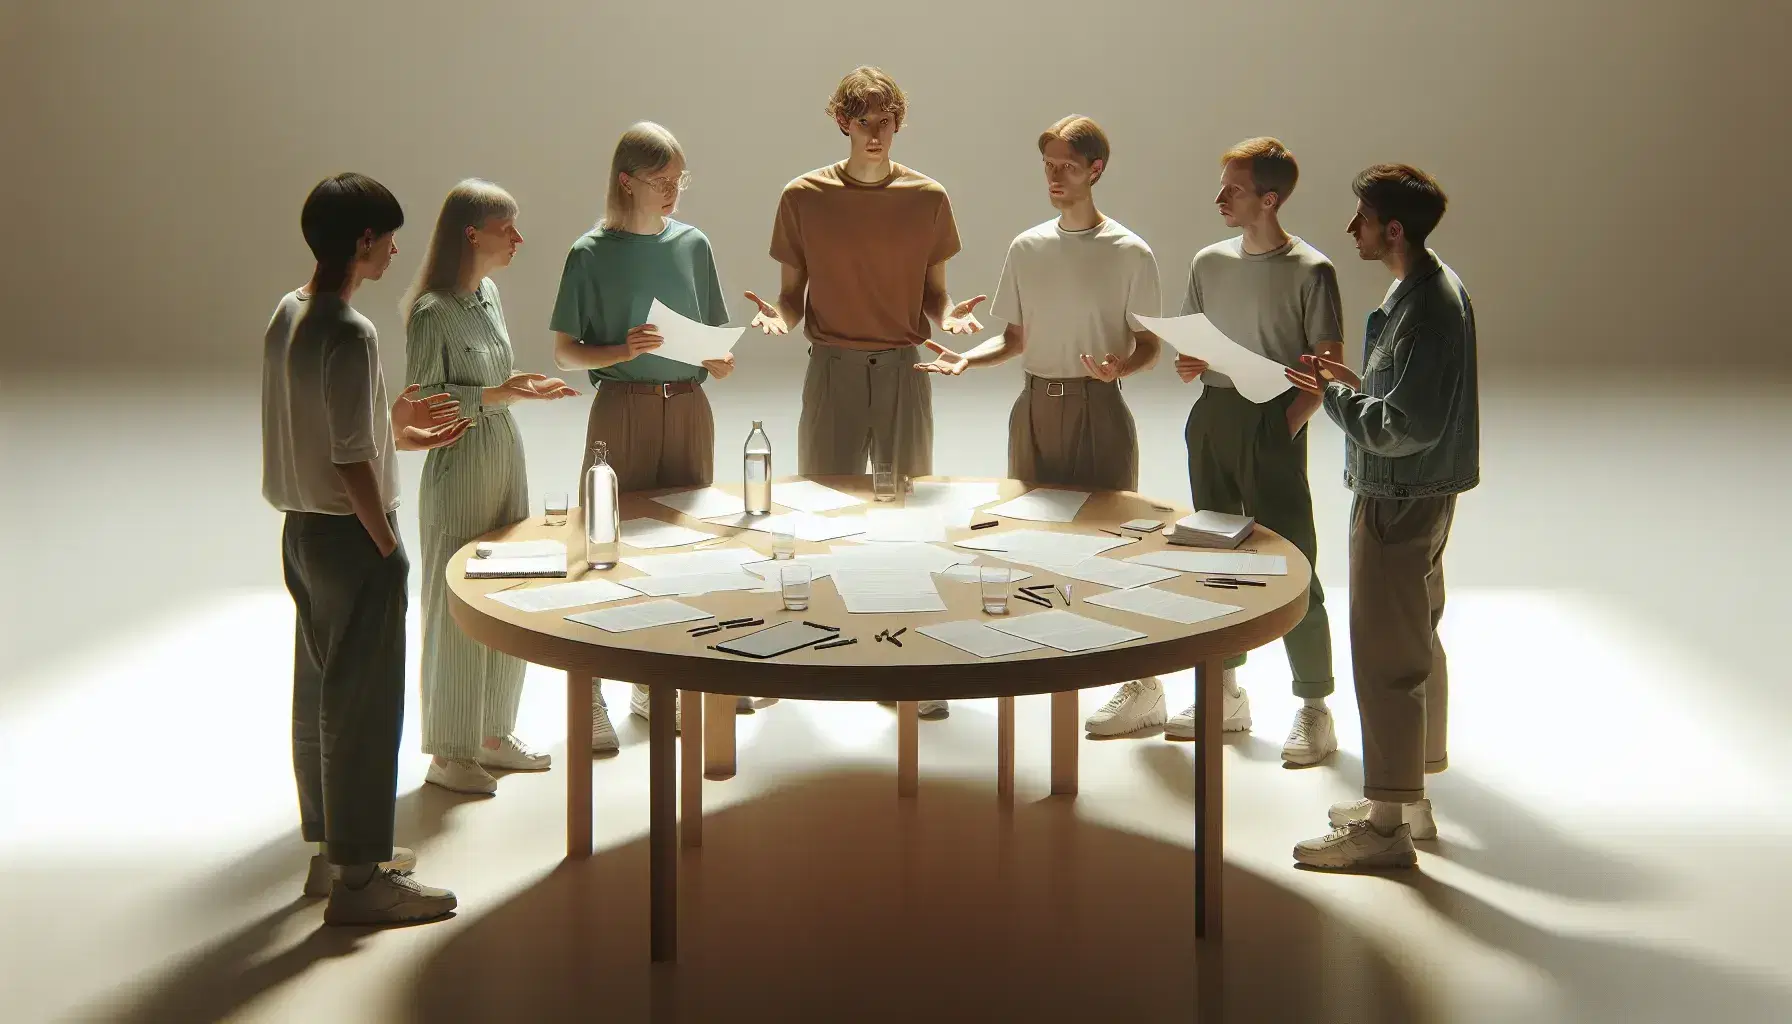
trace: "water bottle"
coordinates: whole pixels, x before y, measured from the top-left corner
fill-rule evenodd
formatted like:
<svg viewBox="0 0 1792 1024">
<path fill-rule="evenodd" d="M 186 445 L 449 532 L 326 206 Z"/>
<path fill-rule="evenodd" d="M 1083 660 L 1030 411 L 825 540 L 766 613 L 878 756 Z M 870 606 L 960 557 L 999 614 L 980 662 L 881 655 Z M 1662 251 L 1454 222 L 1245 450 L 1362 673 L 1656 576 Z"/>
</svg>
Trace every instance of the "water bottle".
<svg viewBox="0 0 1792 1024">
<path fill-rule="evenodd" d="M 618 477 L 607 461 L 607 444 L 601 440 L 592 444 L 593 461 L 582 482 L 581 503 L 585 517 L 586 562 L 589 569 L 606 570 L 614 567 L 617 562 L 620 530 Z"/>
<path fill-rule="evenodd" d="M 744 447 L 743 480 L 745 512 L 749 515 L 766 515 L 770 513 L 772 458 L 770 442 L 762 427 L 762 421 L 754 421 Z"/>
</svg>

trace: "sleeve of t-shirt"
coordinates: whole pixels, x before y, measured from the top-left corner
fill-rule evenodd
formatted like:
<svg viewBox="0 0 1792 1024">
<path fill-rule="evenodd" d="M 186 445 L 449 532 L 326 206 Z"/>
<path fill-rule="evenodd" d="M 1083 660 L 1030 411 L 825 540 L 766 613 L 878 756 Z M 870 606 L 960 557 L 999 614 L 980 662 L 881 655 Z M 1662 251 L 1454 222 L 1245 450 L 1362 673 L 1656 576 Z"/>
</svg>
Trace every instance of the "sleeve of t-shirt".
<svg viewBox="0 0 1792 1024">
<path fill-rule="evenodd" d="M 932 244 L 928 259 L 928 266 L 944 263 L 960 251 L 960 241 L 948 196 L 941 190 L 938 208 L 935 215 L 934 232 Z"/>
<path fill-rule="evenodd" d="M 1162 308 L 1161 289 L 1158 266 L 1154 255 L 1149 248 L 1143 248 L 1135 264 L 1133 277 L 1130 283 L 1127 307 L 1129 313 L 1151 317 L 1160 317 Z"/>
<path fill-rule="evenodd" d="M 1180 315 L 1188 315 L 1204 312 L 1198 281 L 1198 262 L 1191 262 L 1184 302 Z"/>
<path fill-rule="evenodd" d="M 1320 342 L 1342 341 L 1341 302 L 1335 268 L 1328 262 L 1318 266 L 1313 273 L 1305 298 L 1304 323 L 1308 352 L 1316 353 Z"/>
<path fill-rule="evenodd" d="M 700 306 L 703 322 L 711 326 L 725 326 L 730 318 L 711 244 L 705 238 L 699 249 L 699 281 L 702 286 Z"/>
<path fill-rule="evenodd" d="M 1020 275 L 1018 266 L 1019 248 L 1017 239 L 1008 249 L 995 295 L 990 307 L 991 315 L 1013 325 L 1023 324 L 1023 307 L 1018 279 Z"/>
<path fill-rule="evenodd" d="M 331 462 L 340 465 L 371 461 L 381 453 L 375 428 L 376 418 L 380 413 L 374 409 L 373 364 L 377 350 L 375 340 L 357 333 L 348 333 L 329 340 L 323 361 L 323 382 L 325 418 L 330 439 Z"/>
<path fill-rule="evenodd" d="M 566 334 L 586 344 L 605 343 L 608 339 L 588 337 L 591 326 L 602 322 L 599 300 L 589 262 L 589 255 L 577 246 L 568 251 L 549 325 L 550 330 Z"/>
<path fill-rule="evenodd" d="M 797 189 L 787 187 L 781 196 L 774 223 L 769 255 L 779 263 L 800 270 L 806 270 L 807 265 L 803 249 L 796 199 Z"/>
</svg>

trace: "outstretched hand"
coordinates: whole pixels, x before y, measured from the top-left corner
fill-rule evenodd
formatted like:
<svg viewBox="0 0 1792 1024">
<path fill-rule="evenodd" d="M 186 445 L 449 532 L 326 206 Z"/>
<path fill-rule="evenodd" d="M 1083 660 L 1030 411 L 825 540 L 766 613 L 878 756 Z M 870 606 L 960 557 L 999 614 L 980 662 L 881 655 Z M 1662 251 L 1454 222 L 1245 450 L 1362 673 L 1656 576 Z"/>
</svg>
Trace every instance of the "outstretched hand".
<svg viewBox="0 0 1792 1024">
<path fill-rule="evenodd" d="M 471 419 L 462 418 L 431 427 L 405 426 L 400 433 L 406 447 L 411 450 L 426 450 L 448 446 L 457 441 L 471 424 Z"/>
<path fill-rule="evenodd" d="M 988 295 L 978 295 L 957 304 L 941 321 L 941 327 L 951 334 L 974 334 L 982 330 L 982 326 L 973 313 L 974 308 L 988 299 Z"/>
<path fill-rule="evenodd" d="M 765 335 L 785 335 L 789 333 L 789 328 L 776 306 L 769 304 L 751 291 L 746 291 L 744 296 L 755 304 L 758 310 L 749 327 L 760 328 Z"/>
<path fill-rule="evenodd" d="M 580 393 L 568 385 L 564 380 L 537 373 L 515 372 L 499 387 L 513 399 L 556 399 L 576 396 Z"/>
<path fill-rule="evenodd" d="M 1083 366 L 1092 378 L 1105 382 L 1113 382 L 1121 377 L 1122 361 L 1112 353 L 1106 353 L 1099 364 L 1089 355 L 1084 353 L 1080 356 Z"/>
<path fill-rule="evenodd" d="M 969 365 L 966 357 L 929 339 L 922 343 L 937 354 L 936 359 L 930 362 L 914 364 L 914 369 L 921 372 L 928 372 L 946 375 L 961 375 Z"/>
<path fill-rule="evenodd" d="M 1309 394 L 1322 395 L 1327 384 L 1334 381 L 1342 383 L 1354 390 L 1362 390 L 1362 382 L 1357 374 L 1340 361 L 1308 354 L 1301 356 L 1301 362 L 1310 368 L 1311 372 L 1302 372 L 1291 368 L 1285 369 L 1285 376 L 1294 386 Z"/>
<path fill-rule="evenodd" d="M 454 397 L 446 392 L 419 398 L 413 397 L 421 390 L 422 384 L 411 384 L 404 389 L 394 403 L 391 412 L 392 423 L 395 429 L 401 431 L 411 427 L 427 428 L 446 423 L 451 423 L 460 418 L 460 405 Z"/>
</svg>

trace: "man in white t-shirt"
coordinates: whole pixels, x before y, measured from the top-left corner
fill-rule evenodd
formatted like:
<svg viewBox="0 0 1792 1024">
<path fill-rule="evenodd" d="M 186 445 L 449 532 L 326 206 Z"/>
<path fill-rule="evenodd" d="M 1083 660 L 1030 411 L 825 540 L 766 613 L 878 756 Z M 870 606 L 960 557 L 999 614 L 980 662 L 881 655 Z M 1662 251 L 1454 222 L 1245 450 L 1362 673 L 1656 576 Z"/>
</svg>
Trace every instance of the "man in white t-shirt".
<svg viewBox="0 0 1792 1024">
<path fill-rule="evenodd" d="M 930 340 L 924 343 L 938 355 L 916 369 L 950 376 L 1020 356 L 1026 383 L 1010 414 L 1008 476 L 1033 483 L 1103 490 L 1136 490 L 1138 473 L 1138 444 L 1134 420 L 1121 394 L 1119 379 L 1153 366 L 1162 345 L 1154 334 L 1133 328 L 1128 314 L 1161 315 L 1160 284 L 1155 256 L 1143 239 L 1096 209 L 1092 190 L 1107 168 L 1111 149 L 1104 131 L 1090 118 L 1072 114 L 1048 128 L 1038 139 L 1051 204 L 1060 215 L 1020 234 L 1011 242 L 991 312 L 1009 324 L 1003 333 L 960 355 Z M 1117 701 L 1132 701 L 1134 693 L 1156 694 L 1155 722 L 1147 713 L 1122 722 L 1112 714 L 1113 701 L 1086 723 L 1091 733 L 1110 735 L 1164 723 L 1166 716 L 1162 687 L 1155 678 L 1124 683 Z"/>
<path fill-rule="evenodd" d="M 409 879 L 414 853 L 393 845 L 397 758 L 403 719 L 408 562 L 396 531 L 397 483 L 394 451 L 450 445 L 470 425 L 448 394 L 413 401 L 414 385 L 388 407 L 374 325 L 349 304 L 362 281 L 381 279 L 397 250 L 392 238 L 403 221 L 402 209 L 387 188 L 360 174 L 341 174 L 317 184 L 305 202 L 300 225 L 317 262 L 311 282 L 281 299 L 264 336 L 263 404 L 263 497 L 284 514 L 283 573 L 296 610 L 292 725 L 294 763 L 303 838 L 319 845 L 304 887 L 306 896 L 329 896 L 325 924 L 381 925 L 436 919 L 456 909 L 454 894 Z"/>
</svg>

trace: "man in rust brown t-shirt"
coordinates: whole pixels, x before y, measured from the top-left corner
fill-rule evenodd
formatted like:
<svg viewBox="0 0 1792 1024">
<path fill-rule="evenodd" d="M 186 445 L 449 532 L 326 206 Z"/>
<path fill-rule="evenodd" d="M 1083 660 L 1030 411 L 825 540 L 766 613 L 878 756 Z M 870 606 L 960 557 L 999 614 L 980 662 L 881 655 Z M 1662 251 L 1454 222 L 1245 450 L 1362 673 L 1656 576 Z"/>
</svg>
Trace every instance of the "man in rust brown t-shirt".
<svg viewBox="0 0 1792 1024">
<path fill-rule="evenodd" d="M 931 320 L 951 334 L 970 334 L 982 329 L 972 312 L 984 295 L 953 306 L 946 289 L 945 262 L 961 248 L 946 191 L 937 182 L 890 160 L 890 147 L 907 111 L 904 94 L 882 70 L 861 66 L 843 79 L 826 109 L 852 145 L 848 159 L 795 178 L 782 192 L 769 252 L 783 267 L 776 306 L 747 293 L 760 309 L 752 324 L 768 334 L 783 334 L 803 319 L 811 346 L 799 427 L 798 472 L 805 475 L 863 474 L 869 461 L 893 463 L 898 473 L 911 477 L 931 474 L 932 418 L 930 377 L 914 371 L 922 344 L 931 337 Z"/>
</svg>

